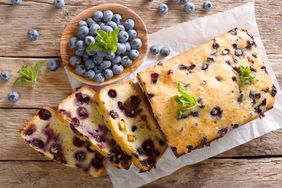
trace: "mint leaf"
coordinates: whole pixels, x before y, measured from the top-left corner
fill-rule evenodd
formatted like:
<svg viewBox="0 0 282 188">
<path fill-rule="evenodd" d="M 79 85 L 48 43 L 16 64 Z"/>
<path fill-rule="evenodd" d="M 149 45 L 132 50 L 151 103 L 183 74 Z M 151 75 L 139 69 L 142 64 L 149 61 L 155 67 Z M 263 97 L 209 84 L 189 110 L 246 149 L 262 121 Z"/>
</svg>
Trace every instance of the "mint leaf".
<svg viewBox="0 0 282 188">
<path fill-rule="evenodd" d="M 107 53 L 112 53 L 117 51 L 118 36 L 119 30 L 120 29 L 116 29 L 111 32 L 107 32 L 102 30 L 98 30 L 96 31 L 97 37 L 98 40 L 94 43 L 89 44 L 86 49 L 88 51 L 92 51 L 99 50 L 103 51 Z"/>
<path fill-rule="evenodd" d="M 39 72 L 40 69 L 43 63 L 42 61 L 38 62 L 37 62 L 34 67 L 31 67 L 27 65 L 23 65 L 21 69 L 18 72 L 19 76 L 14 83 L 15 84 L 34 84 L 36 83 Z"/>
<path fill-rule="evenodd" d="M 184 90 L 184 89 L 181 83 L 179 81 L 178 84 L 178 91 L 181 95 L 180 96 L 178 95 L 174 96 L 174 100 L 180 105 L 180 107 L 176 112 L 177 117 L 180 118 L 184 113 L 190 109 L 195 107 L 197 104 L 196 98 L 188 94 L 188 92 Z"/>
<path fill-rule="evenodd" d="M 240 72 L 239 76 L 240 82 L 241 84 L 250 85 L 254 82 L 255 76 L 254 77 L 251 73 L 251 71 L 249 67 L 240 66 Z"/>
</svg>

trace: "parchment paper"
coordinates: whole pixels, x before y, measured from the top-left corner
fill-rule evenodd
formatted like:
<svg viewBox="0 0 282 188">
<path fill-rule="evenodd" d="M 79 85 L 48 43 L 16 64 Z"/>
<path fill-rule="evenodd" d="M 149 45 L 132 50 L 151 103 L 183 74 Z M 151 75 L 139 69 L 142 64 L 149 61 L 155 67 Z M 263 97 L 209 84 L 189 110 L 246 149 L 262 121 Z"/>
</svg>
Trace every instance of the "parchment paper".
<svg viewBox="0 0 282 188">
<path fill-rule="evenodd" d="M 172 27 L 163 29 L 150 35 L 149 38 L 150 44 L 154 44 L 162 46 L 166 46 L 171 49 L 171 53 L 170 57 L 174 56 L 191 48 L 196 46 L 201 43 L 214 37 L 226 32 L 235 27 L 239 27 L 246 28 L 253 35 L 263 57 L 268 71 L 277 89 L 276 101 L 273 109 L 265 113 L 265 117 L 262 119 L 257 119 L 228 133 L 222 138 L 211 143 L 210 147 L 206 147 L 192 151 L 192 152 L 177 159 L 169 148 L 158 162 L 156 168 L 146 173 L 139 173 L 139 171 L 133 164 L 128 171 L 114 168 L 109 164 L 107 167 L 107 171 L 112 181 L 114 188 L 128 188 L 141 186 L 168 175 L 171 174 L 178 169 L 184 166 L 194 164 L 219 154 L 230 149 L 250 141 L 267 133 L 277 129 L 282 128 L 282 96 L 281 91 L 274 73 L 271 68 L 264 49 L 259 33 L 255 18 L 254 2 L 250 2 L 243 5 L 227 11 L 176 25 Z M 159 59 L 148 54 L 145 59 L 144 63 L 136 70 L 139 71 L 147 67 L 151 66 L 164 59 Z M 74 80 L 67 72 L 73 89 L 74 89 L 82 84 Z M 127 79 L 132 79 L 136 78 L 134 73 Z"/>
</svg>

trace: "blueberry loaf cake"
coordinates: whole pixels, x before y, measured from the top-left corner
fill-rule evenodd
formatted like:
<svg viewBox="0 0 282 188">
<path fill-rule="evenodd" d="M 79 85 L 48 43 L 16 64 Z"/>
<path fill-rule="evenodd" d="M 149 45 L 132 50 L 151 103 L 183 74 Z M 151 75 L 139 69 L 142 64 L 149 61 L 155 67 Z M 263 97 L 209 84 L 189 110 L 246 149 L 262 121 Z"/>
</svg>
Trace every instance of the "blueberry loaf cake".
<svg viewBox="0 0 282 188">
<path fill-rule="evenodd" d="M 131 166 L 131 156 L 123 152 L 120 147 L 115 141 L 111 133 L 105 125 L 103 120 L 97 110 L 97 105 L 93 101 L 95 91 L 88 87 L 84 86 L 61 102 L 58 108 L 59 113 L 65 122 L 66 122 L 70 125 L 75 134 L 89 141 L 92 147 L 110 160 L 115 167 L 127 169 Z"/>
<path fill-rule="evenodd" d="M 137 76 L 139 84 L 149 100 L 154 114 L 165 137 L 168 143 L 177 157 L 190 151 L 208 145 L 212 141 L 221 137 L 229 131 L 258 117 L 262 117 L 264 112 L 271 108 L 275 102 L 276 88 L 272 83 L 254 40 L 247 30 L 236 28 L 199 46 L 170 59 L 153 67 L 140 72 Z"/>
<path fill-rule="evenodd" d="M 103 175 L 105 171 L 104 165 L 106 161 L 104 157 L 97 152 L 90 149 L 88 143 L 82 140 L 73 133 L 69 126 L 62 122 L 57 116 L 55 111 L 49 108 L 43 108 L 29 121 L 25 123 L 24 127 L 20 131 L 21 135 L 27 143 L 37 151 L 43 155 L 55 160 L 67 166 L 79 168 L 88 173 L 94 177 L 99 177 Z"/>
<path fill-rule="evenodd" d="M 132 156 L 133 163 L 142 171 L 147 171 L 154 167 L 157 161 L 166 150 L 167 146 L 160 131 L 157 127 L 157 124 L 142 94 L 137 85 L 136 85 L 131 82 L 124 82 L 124 83 L 108 86 L 99 91 L 95 96 L 95 100 L 99 106 L 99 111 L 103 117 L 105 122 L 111 131 L 117 143 L 119 143 L 122 149 Z"/>
</svg>

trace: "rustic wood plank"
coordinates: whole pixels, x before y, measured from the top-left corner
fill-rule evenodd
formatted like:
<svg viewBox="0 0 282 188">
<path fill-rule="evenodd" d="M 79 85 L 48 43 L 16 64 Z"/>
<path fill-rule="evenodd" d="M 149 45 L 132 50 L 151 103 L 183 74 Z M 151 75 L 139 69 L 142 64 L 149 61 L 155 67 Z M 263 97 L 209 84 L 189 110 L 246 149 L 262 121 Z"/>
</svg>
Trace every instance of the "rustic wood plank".
<svg viewBox="0 0 282 188">
<path fill-rule="evenodd" d="M 195 1 L 198 8 L 196 12 L 188 15 L 183 12 L 181 5 L 170 5 L 170 12 L 166 15 L 162 16 L 157 13 L 157 6 L 163 0 L 157 0 L 150 3 L 146 1 L 118 0 L 114 1 L 104 0 L 95 0 L 82 1 L 72 0 L 68 1 L 64 9 L 55 9 L 52 5 L 53 0 L 40 0 L 24 1 L 23 5 L 17 7 L 9 5 L 10 0 L 5 0 L 0 5 L 0 21 L 1 27 L 0 34 L 1 38 L 0 43 L 0 56 L 27 57 L 34 57 L 59 56 L 59 40 L 64 28 L 71 18 L 86 8 L 102 3 L 120 3 L 128 6 L 141 15 L 147 25 L 149 34 L 163 28 L 182 22 L 191 20 L 198 17 L 201 17 L 218 12 L 221 12 L 242 4 L 247 0 L 228 1 L 222 0 L 214 2 L 215 6 L 213 10 L 207 13 L 201 8 L 202 1 Z M 268 53 L 274 53 L 279 54 L 281 50 L 282 38 L 282 22 L 281 15 L 276 13 L 281 12 L 282 1 L 270 0 L 272 1 L 256 0 L 256 11 L 259 28 Z M 39 40 L 34 42 L 29 42 L 26 37 L 26 31 L 33 26 L 39 30 L 40 34 Z"/>
<path fill-rule="evenodd" d="M 254 159 L 250 160 L 246 159 L 237 160 L 231 159 L 210 159 L 192 166 L 187 166 L 170 175 L 145 186 L 146 188 L 175 187 L 187 187 L 187 185 L 194 188 L 203 187 L 256 187 L 265 187 L 271 185 L 271 187 L 281 187 L 282 179 L 282 158 L 269 158 L 265 159 Z M 35 187 L 39 188 L 44 187 L 66 187 L 70 188 L 81 187 L 85 188 L 100 187 L 112 187 L 110 179 L 106 177 L 95 179 L 82 173 L 78 170 L 63 166 L 54 162 L 27 161 L 21 162 L 2 162 L 0 164 L 0 182 L 1 186 L 10 188 L 27 187 Z"/>
<path fill-rule="evenodd" d="M 35 86 L 23 85 L 12 85 L 18 76 L 17 72 L 25 63 L 32 66 L 37 62 L 41 60 L 47 62 L 47 59 L 36 59 L 26 58 L 22 59 L 16 58 L 0 58 L 0 70 L 7 70 L 11 72 L 11 79 L 7 82 L 0 81 L 0 107 L 25 108 L 34 108 L 44 106 L 57 106 L 59 102 L 72 92 L 67 78 L 63 68 L 60 68 L 55 72 L 48 71 L 47 67 L 47 63 L 44 63 L 42 67 L 38 78 L 38 82 Z M 7 99 L 7 93 L 12 90 L 18 91 L 20 94 L 20 100 L 14 104 L 10 103 Z"/>
<path fill-rule="evenodd" d="M 3 121 L 0 121 L 0 135 L 4 135 L 0 137 L 0 160 L 49 160 L 46 158 L 41 156 L 24 142 L 20 137 L 19 133 L 19 129 L 22 125 L 24 121 L 29 119 L 36 113 L 36 109 L 0 109 L 0 119 Z M 281 145 L 282 139 L 282 129 L 268 134 L 236 148 L 226 152 L 216 157 L 235 157 L 270 156 L 275 156 L 282 155 L 282 149 Z"/>
</svg>

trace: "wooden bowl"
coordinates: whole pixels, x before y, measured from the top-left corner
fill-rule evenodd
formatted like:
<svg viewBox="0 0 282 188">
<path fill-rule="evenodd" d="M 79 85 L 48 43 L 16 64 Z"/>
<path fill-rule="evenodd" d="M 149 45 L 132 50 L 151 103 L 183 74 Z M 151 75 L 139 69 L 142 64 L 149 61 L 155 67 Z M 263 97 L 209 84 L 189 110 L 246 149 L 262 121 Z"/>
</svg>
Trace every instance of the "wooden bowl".
<svg viewBox="0 0 282 188">
<path fill-rule="evenodd" d="M 88 85 L 97 86 L 101 86 L 110 84 L 119 80 L 127 76 L 136 70 L 139 65 L 143 62 L 148 46 L 148 39 L 146 26 L 140 16 L 130 9 L 129 8 L 119 4 L 100 4 L 102 5 L 95 6 L 85 10 L 73 18 L 70 22 L 66 27 L 62 35 L 60 45 L 60 52 L 63 64 L 71 74 L 74 77 L 81 82 Z M 102 83 L 98 83 L 93 80 L 89 80 L 75 73 L 75 69 L 69 62 L 69 58 L 74 54 L 74 50 L 70 48 L 68 44 L 71 37 L 76 36 L 78 29 L 77 25 L 79 21 L 84 20 L 92 16 L 93 13 L 98 10 L 102 11 L 109 10 L 113 11 L 114 15 L 116 12 L 122 16 L 122 24 L 127 19 L 132 18 L 135 22 L 135 29 L 138 33 L 138 37 L 142 40 L 142 46 L 140 50 L 139 49 L 140 54 L 139 58 L 133 61 L 133 64 L 129 67 L 125 68 L 123 72 L 119 75 L 115 75 L 111 78 Z"/>
</svg>

